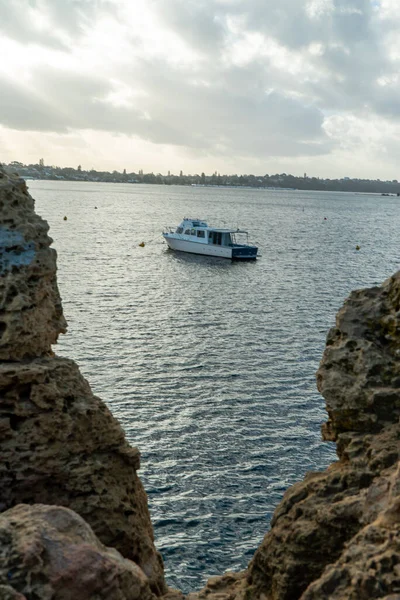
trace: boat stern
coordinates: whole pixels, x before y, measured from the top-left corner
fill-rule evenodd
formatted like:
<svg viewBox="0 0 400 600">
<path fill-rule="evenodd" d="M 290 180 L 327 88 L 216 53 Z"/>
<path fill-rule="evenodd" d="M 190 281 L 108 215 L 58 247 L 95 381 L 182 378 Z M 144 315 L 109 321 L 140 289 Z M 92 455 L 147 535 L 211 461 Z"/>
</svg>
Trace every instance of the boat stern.
<svg viewBox="0 0 400 600">
<path fill-rule="evenodd" d="M 232 260 L 255 260 L 257 257 L 258 247 L 254 246 L 237 246 L 232 248 Z"/>
</svg>

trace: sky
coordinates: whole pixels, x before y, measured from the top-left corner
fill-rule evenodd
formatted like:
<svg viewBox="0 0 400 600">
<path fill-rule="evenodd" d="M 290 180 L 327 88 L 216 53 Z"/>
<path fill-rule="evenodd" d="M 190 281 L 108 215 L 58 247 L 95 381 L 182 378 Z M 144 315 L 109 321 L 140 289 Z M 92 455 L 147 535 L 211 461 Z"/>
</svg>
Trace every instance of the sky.
<svg viewBox="0 0 400 600">
<path fill-rule="evenodd" d="M 0 0 L 0 162 L 36 163 L 43 157 L 45 164 L 134 172 L 211 173 L 265 174 L 286 173 L 334 178 L 349 177 L 400 179 L 400 0 Z"/>
</svg>

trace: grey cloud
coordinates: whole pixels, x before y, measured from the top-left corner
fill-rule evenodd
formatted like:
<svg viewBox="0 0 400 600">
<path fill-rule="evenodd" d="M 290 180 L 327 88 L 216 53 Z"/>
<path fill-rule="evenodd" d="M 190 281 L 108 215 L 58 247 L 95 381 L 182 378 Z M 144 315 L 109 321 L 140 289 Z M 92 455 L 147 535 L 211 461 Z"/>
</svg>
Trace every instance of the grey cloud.
<svg viewBox="0 0 400 600">
<path fill-rule="evenodd" d="M 20 130 L 44 131 L 64 133 L 72 129 L 91 129 L 140 135 L 148 139 L 162 143 L 187 143 L 189 139 L 182 131 L 167 122 L 146 119 L 143 111 L 125 107 L 116 107 L 100 100 L 113 90 L 108 83 L 96 77 L 81 76 L 54 71 L 37 70 L 34 79 L 35 87 L 28 87 L 15 83 L 3 81 L 0 97 L 0 123 L 4 126 Z"/>
<path fill-rule="evenodd" d="M 315 72 L 312 77 L 300 79 L 293 81 L 293 77 L 284 73 L 275 72 L 272 64 L 268 65 L 269 72 L 272 76 L 272 84 L 301 94 L 314 100 L 321 109 L 348 112 L 365 111 L 388 116 L 400 116 L 400 103 L 396 103 L 394 96 L 400 92 L 399 86 L 383 88 L 377 84 L 378 78 L 385 76 L 390 77 L 398 73 L 398 65 L 390 59 L 385 43 L 387 33 L 400 25 L 380 20 L 372 6 L 370 0 L 334 0 L 332 12 L 323 16 L 320 20 L 310 18 L 305 9 L 306 3 L 295 0 L 281 0 L 278 4 L 272 0 L 255 0 L 237 5 L 236 10 L 241 14 L 249 28 L 274 38 L 284 47 L 293 49 L 307 57 L 308 64 L 314 67 Z M 322 43 L 323 54 L 313 56 L 306 53 L 307 46 L 312 42 Z"/>
<path fill-rule="evenodd" d="M 72 36 L 76 36 L 80 34 L 87 28 L 91 28 L 96 18 L 103 15 L 114 16 L 116 11 L 116 2 L 112 0 L 36 0 L 41 6 L 43 11 L 48 15 L 52 22 L 56 24 Z"/>
<path fill-rule="evenodd" d="M 284 47 L 303 55 L 315 71 L 311 77 L 295 77 L 274 66 L 272 59 L 256 59 L 253 64 L 247 66 L 247 72 L 254 80 L 247 77 L 249 93 L 256 88 L 273 88 L 308 97 L 309 103 L 317 102 L 320 109 L 350 111 L 368 108 L 381 114 L 388 113 L 388 107 L 392 107 L 391 101 L 382 101 L 382 95 L 388 94 L 377 85 L 377 79 L 383 75 L 392 76 L 397 66 L 389 59 L 385 45 L 385 34 L 390 28 L 389 24 L 378 19 L 370 0 L 333 0 L 333 10 L 327 12 L 320 17 L 312 18 L 306 9 L 307 3 L 297 0 L 241 0 L 227 4 L 212 0 L 195 3 L 176 0 L 169 2 L 164 1 L 157 3 L 165 20 L 182 38 L 194 45 L 200 44 L 210 61 L 206 79 L 217 85 L 217 77 L 227 82 L 228 75 L 226 69 L 215 67 L 220 58 L 219 54 L 225 43 L 223 21 L 228 15 L 240 17 L 248 31 L 259 32 L 274 39 Z M 311 43 L 321 43 L 324 49 L 322 55 L 310 55 L 307 49 Z M 229 87 L 234 86 L 234 81 L 229 81 Z M 195 29 L 197 38 L 192 37 Z"/>
<path fill-rule="evenodd" d="M 323 116 L 319 110 L 277 93 L 266 95 L 260 92 L 256 98 L 243 93 L 227 94 L 223 86 L 215 87 L 199 87 L 182 79 L 180 71 L 166 73 L 162 63 L 149 69 L 145 62 L 141 71 L 135 73 L 135 82 L 148 91 L 148 99 L 136 108 L 113 106 L 101 100 L 112 90 L 109 84 L 98 77 L 85 77 L 74 74 L 38 69 L 34 74 L 34 88 L 29 89 L 18 85 L 9 83 L 3 86 L 4 93 L 0 95 L 0 123 L 11 128 L 63 132 L 76 129 L 93 129 L 137 135 L 152 142 L 179 145 L 211 152 L 224 148 L 226 153 L 237 152 L 244 154 L 259 152 L 265 155 L 290 155 L 323 153 L 329 151 L 329 142 L 322 129 Z"/>
<path fill-rule="evenodd" d="M 236 89 L 228 90 L 223 79 L 218 85 L 215 80 L 211 86 L 197 86 L 183 79 L 179 71 L 164 71 L 153 64 L 151 70 L 145 62 L 141 70 L 135 72 L 135 78 L 148 92 L 147 109 L 155 121 L 172 123 L 189 138 L 191 147 L 225 147 L 227 151 L 239 152 L 243 151 L 250 152 L 257 147 L 267 154 L 281 154 L 296 155 L 300 150 L 307 155 L 308 145 L 311 154 L 329 152 L 329 141 L 322 127 L 324 115 L 315 106 L 305 106 L 299 101 L 279 93 L 266 94 L 261 85 L 257 91 L 241 85 L 240 70 L 235 70 Z M 285 141 L 279 147 L 275 142 L 278 138 Z M 218 71 L 213 76 L 218 79 Z M 173 102 L 165 100 L 173 98 Z"/>
<path fill-rule="evenodd" d="M 0 33 L 19 42 L 28 43 L 35 43 L 47 46 L 56 49 L 64 49 L 63 43 L 51 32 L 38 32 L 33 28 L 29 18 L 29 9 L 33 4 L 27 0 L 0 0 Z"/>
<path fill-rule="evenodd" d="M 215 52 L 222 46 L 224 41 L 226 32 L 223 24 L 225 13 L 214 3 L 210 8 L 210 2 L 207 0 L 158 0 L 155 5 L 157 9 L 157 14 L 165 25 L 176 33 L 192 47 L 205 53 Z"/>
<path fill-rule="evenodd" d="M 65 50 L 68 46 L 59 36 L 57 32 L 59 30 L 74 40 L 83 33 L 86 28 L 90 28 L 96 17 L 102 14 L 115 14 L 115 3 L 110 0 L 0 0 L 0 33 L 14 40 L 28 44 L 38 44 L 52 48 Z M 30 21 L 30 9 L 35 9 L 49 19 L 51 24 L 50 28 L 39 31 L 35 29 Z"/>
</svg>

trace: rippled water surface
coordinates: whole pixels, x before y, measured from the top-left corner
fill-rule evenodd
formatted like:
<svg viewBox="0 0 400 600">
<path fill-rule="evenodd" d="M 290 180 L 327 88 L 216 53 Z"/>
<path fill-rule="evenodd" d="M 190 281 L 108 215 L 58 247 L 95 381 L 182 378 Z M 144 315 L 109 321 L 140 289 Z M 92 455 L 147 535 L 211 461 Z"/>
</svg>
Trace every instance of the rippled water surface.
<svg viewBox="0 0 400 600">
<path fill-rule="evenodd" d="M 305 192 L 33 181 L 29 185 L 39 213 L 49 221 L 58 255 L 58 280 L 70 332 L 60 339 L 57 353 L 76 359 L 96 394 L 103 398 L 124 428 L 129 441 L 140 448 L 142 455 L 141 477 L 147 491 L 157 544 L 163 555 L 169 583 L 185 591 L 199 588 L 208 576 L 245 567 L 268 529 L 270 518 L 286 487 L 302 477 L 307 470 L 323 469 L 334 457 L 333 445 L 320 442 L 320 425 L 325 419 L 324 402 L 316 390 L 315 373 L 323 351 L 327 329 L 334 324 L 334 315 L 351 289 L 378 284 L 399 268 L 400 198 L 349 194 Z M 211 224 L 248 228 L 263 257 L 249 264 L 169 252 L 160 235 L 165 225 L 177 225 L 184 216 L 207 219 Z"/>
</svg>

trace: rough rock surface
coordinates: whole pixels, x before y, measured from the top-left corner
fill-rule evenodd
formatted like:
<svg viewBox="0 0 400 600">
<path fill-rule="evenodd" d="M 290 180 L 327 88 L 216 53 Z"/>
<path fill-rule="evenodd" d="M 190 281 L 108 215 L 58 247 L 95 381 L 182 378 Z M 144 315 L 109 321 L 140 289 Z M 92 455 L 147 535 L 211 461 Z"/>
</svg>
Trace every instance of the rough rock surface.
<svg viewBox="0 0 400 600">
<path fill-rule="evenodd" d="M 0 509 L 5 510 L 20 503 L 56 504 L 69 507 L 86 519 L 102 542 L 117 549 L 126 557 L 135 561 L 151 579 L 154 588 L 163 591 L 162 565 L 153 545 L 153 537 L 145 492 L 135 470 L 139 468 L 139 451 L 126 443 L 122 430 L 103 402 L 95 397 L 73 361 L 58 357 L 37 359 L 21 363 L 7 362 L 0 365 L 0 449 L 2 460 L 0 464 Z"/>
<path fill-rule="evenodd" d="M 21 503 L 30 504 L 36 503 L 62 505 L 73 509 L 87 521 L 102 543 L 115 548 L 126 558 L 133 560 L 148 577 L 153 591 L 159 596 L 166 592 L 161 558 L 154 546 L 146 495 L 136 472 L 139 467 L 139 451 L 128 445 L 121 428 L 103 402 L 94 395 L 73 361 L 55 356 L 50 349 L 65 326 L 56 280 L 56 252 L 48 247 L 52 240 L 47 236 L 48 225 L 34 213 L 34 204 L 22 180 L 8 175 L 0 166 L 0 335 L 0 471 L 0 512 Z"/>
<path fill-rule="evenodd" d="M 16 175 L 9 175 L 0 167 L 0 360 L 17 360 L 51 353 L 51 344 L 56 343 L 59 333 L 65 332 L 66 324 L 63 315 L 56 279 L 56 251 L 49 248 L 52 241 L 48 234 L 48 224 L 34 212 L 34 202 L 27 190 L 25 182 Z"/>
<path fill-rule="evenodd" d="M 353 292 L 338 314 L 336 325 L 328 334 L 327 345 L 317 376 L 318 387 L 326 399 L 329 419 L 323 430 L 323 439 L 336 441 L 339 460 L 323 472 L 307 474 L 303 481 L 289 488 L 275 512 L 268 532 L 246 571 L 234 578 L 213 578 L 202 592 L 190 595 L 190 600 L 323 600 L 366 600 L 370 598 L 384 598 L 388 600 L 400 600 L 400 478 L 399 474 L 400 438 L 400 271 L 379 287 Z"/>
<path fill-rule="evenodd" d="M 317 600 L 328 597 L 332 600 L 340 600 L 345 598 L 351 600 L 368 600 L 372 598 L 395 598 L 394 594 L 400 599 L 400 468 L 390 477 L 385 477 L 375 483 L 369 491 L 366 510 L 371 513 L 375 513 L 376 519 L 361 529 L 344 551 L 337 562 L 327 567 L 322 575 L 316 582 L 312 583 L 303 595 L 301 600 Z"/>
<path fill-rule="evenodd" d="M 337 315 L 336 327 L 328 333 L 326 350 L 317 375 L 318 388 L 326 400 L 329 419 L 323 430 L 323 437 L 327 440 L 338 440 L 339 434 L 348 431 L 377 432 L 391 423 L 398 423 L 400 415 L 400 277 L 398 272 L 394 277 L 389 278 L 382 286 L 353 292 Z M 339 456 L 341 445 L 339 440 Z"/>
<path fill-rule="evenodd" d="M 71 510 L 55 506 L 33 505 L 35 506 L 20 505 L 0 514 L 0 599 L 26 600 L 155 600 L 156 596 L 151 592 L 148 579 L 135 563 L 122 557 L 119 552 L 101 544 L 85 521 Z"/>
</svg>

